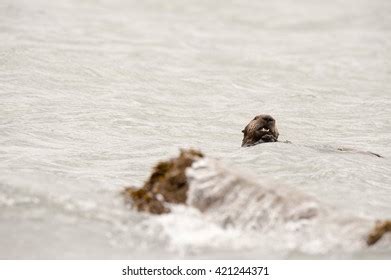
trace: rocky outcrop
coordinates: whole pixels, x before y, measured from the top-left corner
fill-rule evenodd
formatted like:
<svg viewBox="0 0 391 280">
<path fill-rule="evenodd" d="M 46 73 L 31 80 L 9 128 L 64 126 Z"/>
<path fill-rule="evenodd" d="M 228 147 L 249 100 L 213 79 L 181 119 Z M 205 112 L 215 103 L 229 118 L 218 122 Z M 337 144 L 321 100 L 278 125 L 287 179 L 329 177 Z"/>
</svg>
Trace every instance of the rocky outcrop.
<svg viewBox="0 0 391 280">
<path fill-rule="evenodd" d="M 155 214 L 162 214 L 170 212 L 170 204 L 186 204 L 197 209 L 202 212 L 206 219 L 225 228 L 229 227 L 261 233 L 263 237 L 272 240 L 276 237 L 280 243 L 289 242 L 301 250 L 308 252 L 317 252 L 337 248 L 348 251 L 353 251 L 377 243 L 387 232 L 391 232 L 391 221 L 378 222 L 373 229 L 373 221 L 344 214 L 323 204 L 313 197 L 291 189 L 251 178 L 251 174 L 244 174 L 226 166 L 219 161 L 209 158 L 205 158 L 201 152 L 194 150 L 181 150 L 179 156 L 159 163 L 154 167 L 151 175 L 141 188 L 128 187 L 123 192 L 126 202 L 139 211 Z"/>
<path fill-rule="evenodd" d="M 191 149 L 187 150 L 181 150 L 179 157 L 165 161 L 161 161 L 154 167 L 151 175 L 142 188 L 128 187 L 122 192 L 127 202 L 131 202 L 131 205 L 139 211 L 145 211 L 154 214 L 161 214 L 171 212 L 167 203 L 185 203 L 187 199 L 187 194 L 189 187 L 185 172 L 187 168 L 191 166 L 194 161 L 203 157 L 203 154 L 196 150 Z"/>
</svg>

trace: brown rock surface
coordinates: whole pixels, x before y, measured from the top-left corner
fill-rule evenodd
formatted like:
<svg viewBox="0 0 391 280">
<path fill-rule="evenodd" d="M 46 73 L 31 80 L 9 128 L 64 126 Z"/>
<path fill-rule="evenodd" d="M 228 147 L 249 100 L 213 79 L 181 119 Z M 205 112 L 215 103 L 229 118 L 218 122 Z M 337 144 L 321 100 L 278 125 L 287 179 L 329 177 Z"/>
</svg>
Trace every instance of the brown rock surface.
<svg viewBox="0 0 391 280">
<path fill-rule="evenodd" d="M 381 221 L 377 222 L 374 228 L 369 234 L 367 238 L 367 245 L 370 246 L 374 245 L 377 242 L 382 238 L 385 233 L 390 232 L 391 234 L 391 220 L 387 220 L 385 221 Z"/>
<path fill-rule="evenodd" d="M 133 207 L 140 211 L 145 211 L 154 214 L 161 214 L 170 212 L 170 210 L 167 206 L 167 203 L 185 203 L 187 198 L 188 184 L 185 172 L 186 168 L 191 166 L 194 161 L 203 157 L 202 153 L 196 150 L 190 149 L 186 150 L 181 150 L 179 157 L 160 162 L 154 167 L 151 175 L 142 188 L 128 187 L 123 191 L 126 201 L 131 203 Z"/>
</svg>

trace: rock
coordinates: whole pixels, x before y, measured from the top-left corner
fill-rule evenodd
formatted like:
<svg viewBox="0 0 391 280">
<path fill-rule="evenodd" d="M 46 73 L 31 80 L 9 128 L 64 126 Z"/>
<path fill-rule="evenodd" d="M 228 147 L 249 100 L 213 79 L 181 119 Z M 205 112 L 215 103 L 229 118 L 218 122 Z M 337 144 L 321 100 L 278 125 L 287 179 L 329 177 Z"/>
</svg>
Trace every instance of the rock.
<svg viewBox="0 0 391 280">
<path fill-rule="evenodd" d="M 191 150 L 181 150 L 179 156 L 159 163 L 154 167 L 151 175 L 141 188 L 129 187 L 122 191 L 126 201 L 139 211 L 154 214 L 170 213 L 170 204 L 186 204 L 199 210 L 206 219 L 224 228 L 231 227 L 247 231 L 256 231 L 266 238 L 277 238 L 282 242 L 290 242 L 305 252 L 325 252 L 334 248 L 343 248 L 344 251 L 359 250 L 367 246 L 371 246 L 378 242 L 387 232 L 391 232 L 391 220 L 382 221 L 373 226 L 373 220 L 365 219 L 344 214 L 323 204 L 314 198 L 295 190 L 261 181 L 228 167 L 216 160 L 204 157 L 200 151 Z"/>
<path fill-rule="evenodd" d="M 171 212 L 167 204 L 168 203 L 185 203 L 187 199 L 187 192 L 189 187 L 185 172 L 186 168 L 191 166 L 194 161 L 203 157 L 202 153 L 196 150 L 190 149 L 186 150 L 181 150 L 179 157 L 160 162 L 154 167 L 151 175 L 142 188 L 129 187 L 124 190 L 123 194 L 127 202 L 131 203 L 133 207 L 139 211 L 143 211 L 155 214 L 161 214 Z"/>
<path fill-rule="evenodd" d="M 378 221 L 373 229 L 369 234 L 367 238 L 367 245 L 370 246 L 374 245 L 376 243 L 382 238 L 385 233 L 390 232 L 391 232 L 391 220 L 388 220 L 384 221 Z"/>
</svg>

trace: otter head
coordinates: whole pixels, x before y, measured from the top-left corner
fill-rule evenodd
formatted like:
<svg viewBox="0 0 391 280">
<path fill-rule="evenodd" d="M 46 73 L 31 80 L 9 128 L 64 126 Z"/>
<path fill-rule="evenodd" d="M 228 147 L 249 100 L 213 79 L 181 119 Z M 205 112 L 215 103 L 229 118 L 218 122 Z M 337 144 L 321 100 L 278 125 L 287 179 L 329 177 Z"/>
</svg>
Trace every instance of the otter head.
<svg viewBox="0 0 391 280">
<path fill-rule="evenodd" d="M 279 134 L 276 125 L 275 119 L 269 115 L 262 114 L 255 117 L 242 131 L 244 135 L 242 142 L 242 146 L 250 146 L 266 142 L 276 142 L 278 138 Z"/>
</svg>

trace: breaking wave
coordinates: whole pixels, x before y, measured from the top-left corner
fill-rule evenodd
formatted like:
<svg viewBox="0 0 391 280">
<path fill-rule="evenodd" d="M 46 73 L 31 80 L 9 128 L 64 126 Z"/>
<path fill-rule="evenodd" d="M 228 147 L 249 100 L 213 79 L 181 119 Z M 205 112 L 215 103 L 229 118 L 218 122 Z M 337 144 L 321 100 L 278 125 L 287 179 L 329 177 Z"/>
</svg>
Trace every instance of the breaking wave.
<svg viewBox="0 0 391 280">
<path fill-rule="evenodd" d="M 274 241 L 277 246 L 283 246 L 311 254 L 320 254 L 332 251 L 340 250 L 349 252 L 364 249 L 366 245 L 365 241 L 368 234 L 375 222 L 365 218 L 355 217 L 324 205 L 314 198 L 297 191 L 265 181 L 261 182 L 255 180 L 254 176 L 228 168 L 217 160 L 207 158 L 196 161 L 187 171 L 190 186 L 188 200 L 188 204 L 200 210 L 206 219 L 213 222 L 226 229 L 233 228 L 242 230 L 246 232 L 256 232 L 260 238 L 260 242 Z M 381 241 L 389 243 L 390 239 L 386 239 Z"/>
</svg>

